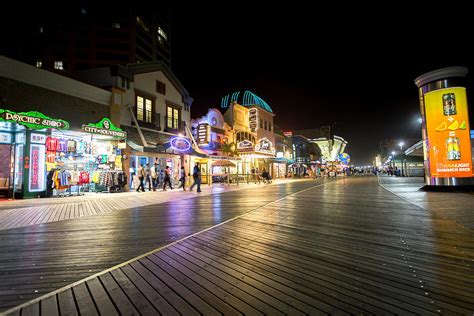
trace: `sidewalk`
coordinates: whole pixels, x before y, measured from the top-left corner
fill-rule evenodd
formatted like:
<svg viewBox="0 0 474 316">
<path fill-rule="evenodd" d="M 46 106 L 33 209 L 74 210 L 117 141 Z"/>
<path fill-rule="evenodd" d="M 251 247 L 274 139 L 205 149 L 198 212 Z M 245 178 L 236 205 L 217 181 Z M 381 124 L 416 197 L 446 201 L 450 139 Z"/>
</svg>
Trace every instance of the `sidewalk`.
<svg viewBox="0 0 474 316">
<path fill-rule="evenodd" d="M 422 208 L 433 212 L 441 216 L 446 219 L 452 220 L 458 224 L 474 230 L 474 194 L 461 192 L 427 192 L 419 190 L 425 185 L 423 177 L 379 177 L 379 183 L 386 189 L 409 202 Z"/>
<path fill-rule="evenodd" d="M 238 185 L 215 184 L 201 186 L 202 193 L 196 193 L 196 187 L 193 192 L 176 189 L 164 191 L 160 190 L 153 192 L 147 192 L 99 193 L 87 193 L 82 196 L 77 196 L 7 201 L 0 201 L 0 230 L 15 228 L 77 218 L 85 216 L 90 216 L 103 214 L 119 210 L 127 209 L 168 202 L 178 199 L 182 200 L 210 194 L 235 191 L 239 190 L 257 188 L 267 184 L 242 183 Z M 271 185 L 276 185 L 293 181 L 310 181 L 306 179 L 278 179 L 273 181 Z"/>
</svg>

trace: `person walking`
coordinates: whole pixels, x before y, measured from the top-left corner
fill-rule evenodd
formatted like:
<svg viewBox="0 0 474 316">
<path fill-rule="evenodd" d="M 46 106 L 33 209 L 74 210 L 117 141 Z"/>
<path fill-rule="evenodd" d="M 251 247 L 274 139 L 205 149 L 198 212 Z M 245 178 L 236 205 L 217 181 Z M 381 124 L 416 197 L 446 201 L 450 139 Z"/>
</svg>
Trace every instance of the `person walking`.
<svg viewBox="0 0 474 316">
<path fill-rule="evenodd" d="M 144 185 L 144 179 L 146 174 L 145 172 L 144 165 L 141 165 L 138 170 L 138 176 L 140 183 L 136 191 L 139 192 L 141 187 L 142 192 L 145 192 Z"/>
<path fill-rule="evenodd" d="M 151 172 L 149 163 L 146 164 L 145 173 L 145 184 L 148 184 L 149 191 L 153 190 L 152 189 L 152 183 Z"/>
<path fill-rule="evenodd" d="M 170 170 L 169 166 L 166 166 L 165 171 L 164 178 L 163 191 L 166 191 L 166 184 L 168 183 L 171 190 L 173 189 L 172 187 L 170 175 Z"/>
<path fill-rule="evenodd" d="M 153 167 L 150 169 L 150 173 L 152 181 L 153 191 L 156 191 L 157 183 L 157 169 L 158 165 L 157 162 L 155 162 Z"/>
<path fill-rule="evenodd" d="M 180 180 L 181 184 L 179 187 L 180 188 L 182 187 L 184 192 L 185 191 L 186 191 L 185 185 L 186 179 L 186 175 L 184 166 L 182 166 L 180 170 L 180 177 L 179 182 Z"/>
<path fill-rule="evenodd" d="M 201 187 L 200 189 L 201 181 L 201 175 L 199 163 L 196 163 L 196 164 L 193 169 L 193 178 L 194 182 L 192 186 L 191 185 L 190 190 L 191 192 L 196 184 L 197 186 L 197 192 L 201 192 Z"/>
</svg>

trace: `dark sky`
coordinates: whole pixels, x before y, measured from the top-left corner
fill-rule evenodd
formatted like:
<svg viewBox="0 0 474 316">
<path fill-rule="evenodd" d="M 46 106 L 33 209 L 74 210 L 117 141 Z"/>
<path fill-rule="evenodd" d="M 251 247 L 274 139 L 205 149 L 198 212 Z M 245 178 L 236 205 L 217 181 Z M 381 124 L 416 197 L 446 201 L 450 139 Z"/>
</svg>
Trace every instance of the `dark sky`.
<svg viewBox="0 0 474 316">
<path fill-rule="evenodd" d="M 175 10 L 172 19 L 173 69 L 194 99 L 193 116 L 201 116 L 211 107 L 219 107 L 221 97 L 235 91 L 251 90 L 269 103 L 276 115 L 276 122 L 283 130 L 292 130 L 330 125 L 336 134 L 345 138 L 349 143 L 346 151 L 351 155 L 353 164 L 369 164 L 378 152 L 379 141 L 388 138 L 404 139 L 421 137 L 421 129 L 417 121 L 419 115 L 418 94 L 414 79 L 422 73 L 446 66 L 463 65 L 473 69 L 472 29 L 467 18 L 462 16 L 463 8 L 427 12 L 408 6 L 404 8 L 350 7 L 340 4 L 342 8 L 300 6 L 295 8 L 281 7 L 252 7 Z M 468 88 L 473 88 L 471 79 Z"/>
</svg>

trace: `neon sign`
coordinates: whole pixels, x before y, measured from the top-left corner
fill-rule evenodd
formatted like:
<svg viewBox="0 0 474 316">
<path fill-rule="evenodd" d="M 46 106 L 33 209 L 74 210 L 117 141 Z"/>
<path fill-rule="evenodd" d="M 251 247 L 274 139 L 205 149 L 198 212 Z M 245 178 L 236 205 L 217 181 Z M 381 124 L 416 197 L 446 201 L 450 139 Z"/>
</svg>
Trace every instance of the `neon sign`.
<svg viewBox="0 0 474 316">
<path fill-rule="evenodd" d="M 252 142 L 248 140 L 246 140 L 239 142 L 237 145 L 237 149 L 240 151 L 252 151 L 253 149 L 253 144 Z"/>
<path fill-rule="evenodd" d="M 170 140 L 170 144 L 171 148 L 177 151 L 183 152 L 187 151 L 191 148 L 191 144 L 189 140 L 185 138 L 181 137 L 172 137 Z"/>
<path fill-rule="evenodd" d="M 64 130 L 69 128 L 69 124 L 67 121 L 60 119 L 54 119 L 47 116 L 40 112 L 35 111 L 23 112 L 15 112 L 3 109 L 0 109 L 0 121 L 4 121 L 17 123 L 25 126 L 31 129 L 42 129 L 49 128 L 62 129 Z"/>
<path fill-rule="evenodd" d="M 259 144 L 258 143 L 255 147 L 255 151 L 258 152 L 272 154 L 276 153 L 275 152 L 274 148 L 272 148 L 272 142 L 271 142 L 266 138 L 262 138 L 264 139 L 260 139 Z"/>
<path fill-rule="evenodd" d="M 210 128 L 209 124 L 205 123 L 203 123 L 198 125 L 197 134 L 198 132 L 198 143 L 201 145 L 205 145 L 209 144 L 210 140 Z"/>
<path fill-rule="evenodd" d="M 97 123 L 96 124 L 92 123 L 86 125 L 82 125 L 82 130 L 89 133 L 102 135 L 111 136 L 119 138 L 127 138 L 127 133 L 121 129 L 117 127 L 107 118 L 103 118 L 102 120 Z"/>
<path fill-rule="evenodd" d="M 251 108 L 249 111 L 249 125 L 252 132 L 255 132 L 257 129 L 258 113 L 256 108 Z"/>
</svg>

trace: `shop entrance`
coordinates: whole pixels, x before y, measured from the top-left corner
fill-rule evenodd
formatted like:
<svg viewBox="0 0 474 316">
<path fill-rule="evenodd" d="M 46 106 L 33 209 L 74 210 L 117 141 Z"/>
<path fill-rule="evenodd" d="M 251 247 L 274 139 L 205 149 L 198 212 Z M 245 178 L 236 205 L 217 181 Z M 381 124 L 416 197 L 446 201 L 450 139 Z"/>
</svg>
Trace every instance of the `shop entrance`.
<svg viewBox="0 0 474 316">
<path fill-rule="evenodd" d="M 13 180 L 12 173 L 13 162 L 12 159 L 12 152 L 13 146 L 8 144 L 0 144 L 0 198 L 7 198 L 11 197 L 13 185 L 12 180 Z"/>
</svg>

